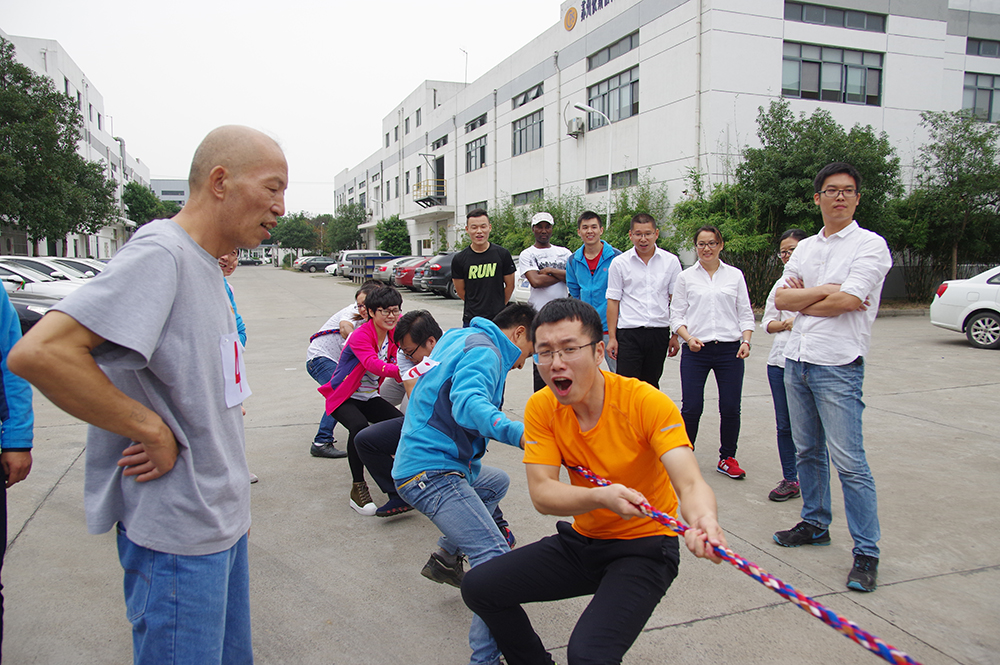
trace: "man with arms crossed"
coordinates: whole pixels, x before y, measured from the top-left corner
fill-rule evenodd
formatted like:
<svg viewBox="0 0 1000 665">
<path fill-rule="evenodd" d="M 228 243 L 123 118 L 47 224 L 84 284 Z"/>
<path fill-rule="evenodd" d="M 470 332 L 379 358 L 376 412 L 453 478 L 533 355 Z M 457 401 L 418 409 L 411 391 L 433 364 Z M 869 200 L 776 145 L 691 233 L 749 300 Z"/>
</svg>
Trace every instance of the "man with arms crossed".
<svg viewBox="0 0 1000 665">
<path fill-rule="evenodd" d="M 252 663 L 246 535 L 250 526 L 248 471 L 240 402 L 249 394 L 236 326 L 216 259 L 236 247 L 251 248 L 268 238 L 283 210 L 288 168 L 281 149 L 270 137 L 246 127 L 224 126 L 209 133 L 195 153 L 189 177 L 191 199 L 173 219 L 149 222 L 121 249 L 106 270 L 54 307 L 15 348 L 9 359 L 11 370 L 28 379 L 59 407 L 92 425 L 88 434 L 85 491 L 88 530 L 99 534 L 117 526 L 119 556 L 123 567 L 127 615 L 133 626 L 134 662 Z"/>
<path fill-rule="evenodd" d="M 525 462 L 530 496 L 536 509 L 545 515 L 576 516 L 574 523 L 558 522 L 556 534 L 487 562 L 467 573 L 461 590 L 466 603 L 487 624 L 509 664 L 553 663 L 521 606 L 526 603 L 594 594 L 568 642 L 569 663 L 620 663 L 676 575 L 679 559 L 678 537 L 664 525 L 643 516 L 637 507 L 645 498 L 653 506 L 676 517 L 679 496 L 684 518 L 692 528 L 685 533 L 686 547 L 697 556 L 720 562 L 710 546 L 725 546 L 725 537 L 717 522 L 715 495 L 702 478 L 677 407 L 662 392 L 638 380 L 600 371 L 604 351 L 600 319 L 593 307 L 575 299 L 561 299 L 545 305 L 532 326 L 537 359 L 548 387 L 530 396 L 525 413 Z M 615 484 L 598 488 L 575 472 L 569 470 L 570 484 L 559 482 L 561 465 L 582 465 Z"/>
<path fill-rule="evenodd" d="M 677 337 L 670 334 L 669 304 L 681 266 L 678 257 L 656 246 L 659 233 L 655 218 L 642 212 L 631 219 L 630 234 L 634 247 L 613 260 L 609 269 L 607 295 L 608 353 L 617 360 L 619 374 L 643 380 L 658 388 L 666 356 L 676 356 L 679 349 Z"/>
<path fill-rule="evenodd" d="M 601 318 L 604 333 L 605 357 L 609 370 L 614 374 L 617 370 L 617 361 L 606 351 L 609 341 L 607 315 L 607 297 L 608 273 L 612 260 L 622 252 L 601 239 L 604 229 L 600 217 L 592 211 L 584 211 L 578 219 L 578 233 L 584 244 L 575 252 L 567 263 L 566 280 L 570 295 L 591 305 L 596 309 Z"/>
<path fill-rule="evenodd" d="M 550 241 L 554 222 L 552 215 L 546 212 L 538 212 L 531 218 L 531 228 L 536 242 L 521 252 L 518 262 L 518 271 L 529 281 L 530 289 L 528 302 L 537 310 L 541 309 L 544 305 L 554 299 L 566 297 L 568 293 L 566 282 L 566 271 L 567 261 L 572 255 L 570 251 L 564 247 L 552 245 Z M 538 367 L 533 365 L 534 391 L 540 390 L 545 385 L 538 371 Z"/>
<path fill-rule="evenodd" d="M 853 217 L 860 198 L 861 176 L 851 164 L 834 162 L 821 169 L 814 182 L 814 202 L 821 210 L 824 226 L 819 233 L 800 242 L 782 274 L 788 288 L 778 288 L 774 301 L 778 310 L 799 312 L 785 349 L 785 383 L 803 505 L 800 522 L 792 529 L 775 533 L 774 540 L 783 547 L 830 544 L 829 526 L 832 520 L 829 475 L 830 458 L 838 471 L 844 496 L 846 518 L 853 541 L 854 562 L 846 587 L 861 591 L 876 590 L 880 534 L 875 483 L 866 460 L 862 430 L 864 359 L 868 352 L 872 325 L 877 313 L 883 282 L 893 262 L 884 238 L 859 226 Z"/>
<path fill-rule="evenodd" d="M 464 300 L 463 326 L 468 327 L 473 317 L 478 316 L 491 320 L 509 301 L 514 289 L 514 275 L 516 269 L 509 251 L 489 241 L 491 226 L 486 211 L 482 209 L 474 209 L 468 213 L 466 230 L 472 243 L 454 257 L 452 263 L 453 284 L 460 299 Z"/>
</svg>

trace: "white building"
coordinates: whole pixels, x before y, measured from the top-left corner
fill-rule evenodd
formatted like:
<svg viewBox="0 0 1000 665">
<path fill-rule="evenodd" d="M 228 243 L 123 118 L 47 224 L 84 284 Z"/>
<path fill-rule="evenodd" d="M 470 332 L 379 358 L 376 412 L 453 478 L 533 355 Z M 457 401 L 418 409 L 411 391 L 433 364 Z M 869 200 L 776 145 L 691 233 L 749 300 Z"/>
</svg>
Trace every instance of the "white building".
<svg viewBox="0 0 1000 665">
<path fill-rule="evenodd" d="M 795 113 L 826 109 L 846 128 L 858 123 L 888 132 L 904 165 L 910 164 L 924 137 L 919 126 L 919 112 L 972 108 L 993 121 L 1000 116 L 1000 31 L 1000 0 L 835 0 L 819 3 L 772 0 L 578 0 L 561 5 L 560 21 L 471 84 L 427 80 L 384 117 L 377 151 L 364 161 L 336 176 L 334 206 L 360 202 L 369 213 L 367 243 L 374 248 L 373 227 L 378 220 L 397 214 L 408 221 L 414 253 L 435 253 L 442 228 L 451 245 L 464 228 L 466 211 L 508 199 L 518 205 L 544 194 L 555 196 L 576 189 L 594 210 L 605 211 L 610 154 L 613 188 L 634 184 L 641 173 L 667 185 L 672 201 L 680 199 L 688 169 L 699 168 L 713 184 L 731 174 L 734 159 L 747 144 L 756 144 L 757 109 L 784 95 Z M 599 116 L 574 109 L 581 102 L 611 115 L 610 128 Z"/>
<path fill-rule="evenodd" d="M 172 201 L 183 207 L 186 203 L 190 196 L 190 191 L 188 179 L 151 179 L 150 186 L 154 194 L 162 201 Z"/>
<path fill-rule="evenodd" d="M 9 35 L 0 30 L 0 36 L 14 44 L 16 59 L 35 72 L 52 80 L 57 90 L 75 99 L 83 118 L 82 137 L 77 150 L 85 159 L 105 164 L 107 175 L 117 182 L 116 198 L 121 214 L 119 223 L 104 227 L 95 234 L 72 234 L 64 238 L 52 238 L 40 243 L 38 248 L 41 255 L 51 255 L 105 258 L 113 256 L 134 231 L 136 224 L 128 219 L 121 197 L 125 183 L 136 181 L 145 186 L 149 186 L 150 174 L 149 168 L 128 152 L 123 138 L 114 135 L 111 117 L 107 115 L 102 95 L 93 83 L 62 48 L 57 41 Z M 0 254 L 26 254 L 32 251 L 23 232 L 5 228 L 0 241 Z"/>
</svg>

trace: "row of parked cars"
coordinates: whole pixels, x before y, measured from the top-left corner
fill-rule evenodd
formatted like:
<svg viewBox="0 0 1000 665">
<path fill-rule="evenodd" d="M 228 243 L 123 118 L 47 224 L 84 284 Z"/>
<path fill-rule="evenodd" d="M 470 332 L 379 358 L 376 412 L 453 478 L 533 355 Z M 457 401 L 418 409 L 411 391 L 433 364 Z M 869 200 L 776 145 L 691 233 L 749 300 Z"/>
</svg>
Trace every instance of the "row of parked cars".
<svg viewBox="0 0 1000 665">
<path fill-rule="evenodd" d="M 0 278 L 11 302 L 18 314 L 23 334 L 60 300 L 106 267 L 106 262 L 84 258 L 54 257 L 0 256 Z"/>
</svg>

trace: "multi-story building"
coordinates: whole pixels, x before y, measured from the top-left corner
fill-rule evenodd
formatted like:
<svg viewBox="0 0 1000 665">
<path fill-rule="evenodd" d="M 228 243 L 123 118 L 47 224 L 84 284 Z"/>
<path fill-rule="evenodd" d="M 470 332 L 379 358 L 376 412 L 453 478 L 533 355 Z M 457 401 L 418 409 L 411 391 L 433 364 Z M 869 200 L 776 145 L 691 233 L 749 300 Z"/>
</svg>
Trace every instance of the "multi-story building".
<svg viewBox="0 0 1000 665">
<path fill-rule="evenodd" d="M 672 201 L 681 198 L 689 169 L 698 169 L 716 183 L 729 176 L 743 146 L 755 144 L 757 109 L 782 96 L 796 113 L 827 109 L 841 125 L 863 124 L 888 133 L 905 165 L 910 165 L 923 138 L 919 112 L 971 108 L 986 120 L 1000 121 L 1000 4 L 994 0 L 831 0 L 826 2 L 719 0 L 577 0 L 561 4 L 559 22 L 470 84 L 426 80 L 384 117 L 376 151 L 361 163 L 340 173 L 335 180 L 334 204 L 359 203 L 368 211 L 367 243 L 374 247 L 373 228 L 377 221 L 395 214 L 407 220 L 415 254 L 435 252 L 442 229 L 451 243 L 460 235 L 467 210 L 508 201 L 520 205 L 540 196 L 580 191 L 595 210 L 604 211 L 610 172 L 612 189 L 631 185 L 646 173 L 667 187 Z M 589 105 L 610 117 L 610 126 L 601 115 L 576 109 L 577 104 Z"/>
<path fill-rule="evenodd" d="M 162 201 L 172 201 L 183 207 L 189 198 L 190 194 L 189 181 L 186 178 L 182 179 L 151 179 L 150 186 L 154 194 Z"/>
<path fill-rule="evenodd" d="M 49 238 L 39 243 L 38 250 L 41 255 L 51 255 L 105 258 L 113 256 L 134 231 L 136 224 L 128 218 L 121 198 L 125 183 L 136 181 L 145 186 L 149 186 L 150 172 L 147 166 L 127 151 L 125 140 L 113 133 L 112 119 L 106 112 L 102 95 L 93 83 L 63 49 L 57 41 L 9 35 L 0 30 L 0 36 L 13 44 L 17 60 L 38 74 L 51 79 L 56 89 L 75 100 L 83 119 L 81 140 L 77 151 L 88 160 L 102 163 L 106 168 L 106 174 L 116 182 L 116 199 L 120 212 L 119 222 L 104 227 L 94 234 L 72 234 L 64 238 Z M 29 246 L 25 233 L 5 227 L 0 234 L 0 254 L 33 254 L 34 247 Z"/>
</svg>

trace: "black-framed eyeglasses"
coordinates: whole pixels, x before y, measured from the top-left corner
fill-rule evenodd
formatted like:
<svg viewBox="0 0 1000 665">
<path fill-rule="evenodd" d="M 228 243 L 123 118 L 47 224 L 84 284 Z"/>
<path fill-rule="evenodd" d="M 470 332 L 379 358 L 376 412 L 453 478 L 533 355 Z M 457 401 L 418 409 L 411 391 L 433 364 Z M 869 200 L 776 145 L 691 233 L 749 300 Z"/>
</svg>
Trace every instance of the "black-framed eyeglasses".
<svg viewBox="0 0 1000 665">
<path fill-rule="evenodd" d="M 407 350 L 401 347 L 398 349 L 408 358 L 413 359 L 413 355 L 416 353 L 419 348 L 419 346 L 411 350 Z"/>
<path fill-rule="evenodd" d="M 538 365 L 548 365 L 552 363 L 556 354 L 562 359 L 566 361 L 571 361 L 580 355 L 581 350 L 591 346 L 595 346 L 598 342 L 595 341 L 585 345 L 568 347 L 556 350 L 538 352 L 534 354 L 534 362 Z"/>
<path fill-rule="evenodd" d="M 713 249 L 721 244 L 717 241 L 713 240 L 714 241 L 700 242 L 696 243 L 696 247 L 699 249 L 709 248 L 713 248 Z"/>
<path fill-rule="evenodd" d="M 401 312 L 401 308 L 397 307 L 392 307 L 388 308 L 379 308 L 375 311 L 384 316 L 399 316 Z"/>
<path fill-rule="evenodd" d="M 794 248 L 786 250 L 781 250 L 778 252 L 779 256 L 783 258 L 787 258 L 791 256 L 794 250 Z"/>
<path fill-rule="evenodd" d="M 842 194 L 847 199 L 852 199 L 856 197 L 858 193 L 856 189 L 852 188 L 841 189 L 830 187 L 822 190 L 822 194 L 828 198 L 836 198 Z"/>
</svg>

